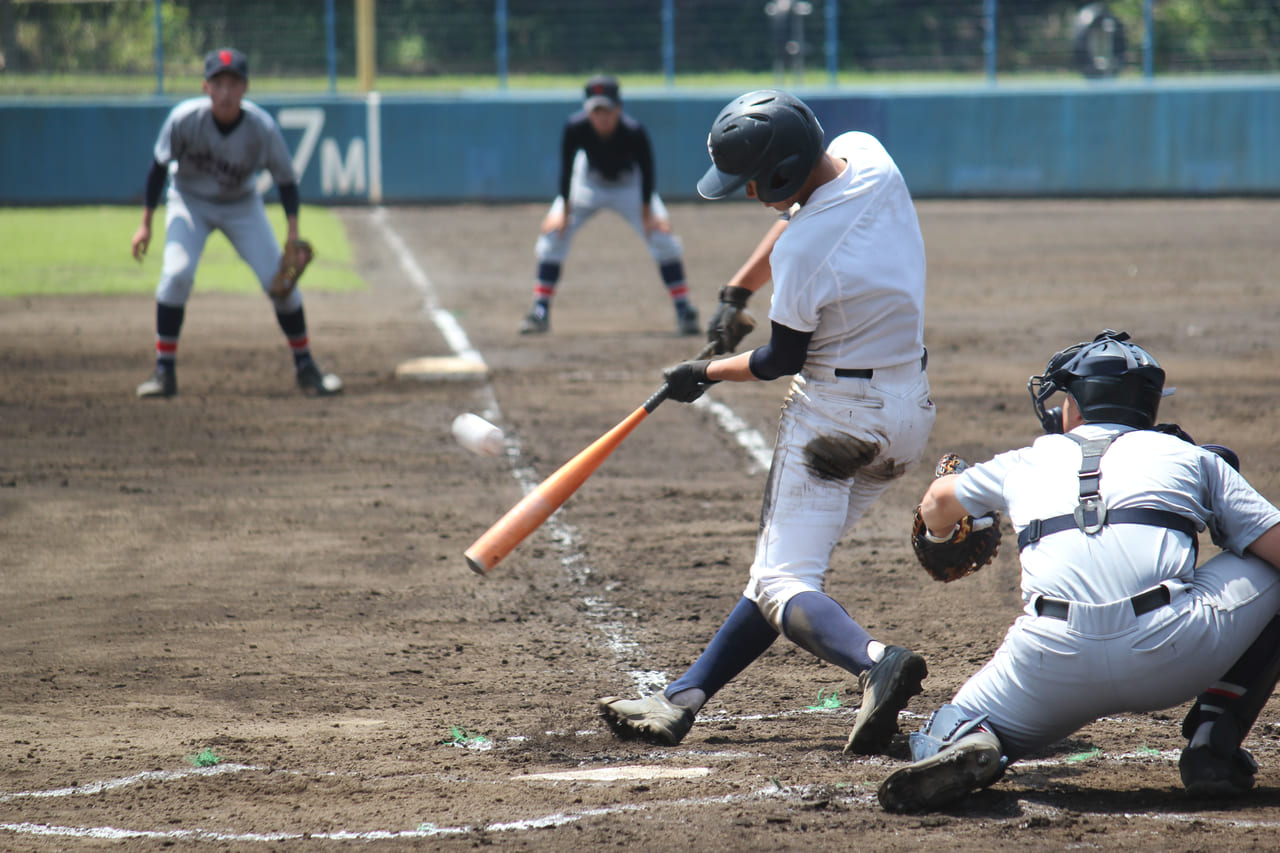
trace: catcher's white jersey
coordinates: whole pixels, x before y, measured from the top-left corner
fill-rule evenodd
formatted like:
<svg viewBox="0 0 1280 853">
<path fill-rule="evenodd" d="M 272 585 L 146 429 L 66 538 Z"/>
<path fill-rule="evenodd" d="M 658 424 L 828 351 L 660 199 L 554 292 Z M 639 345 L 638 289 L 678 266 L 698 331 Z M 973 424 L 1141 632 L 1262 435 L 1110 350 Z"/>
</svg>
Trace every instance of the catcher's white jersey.
<svg viewBox="0 0 1280 853">
<path fill-rule="evenodd" d="M 1260 534 L 1280 522 L 1280 512 L 1219 457 L 1173 436 L 1114 425 L 1090 424 L 1073 431 L 1089 439 L 1122 432 L 1101 459 L 1099 489 L 1107 507 L 1151 508 L 1176 512 L 1207 526 L 1226 550 L 1199 565 L 1188 534 L 1139 524 L 1109 524 L 1092 536 L 1071 528 L 1042 538 L 1021 551 L 1024 612 L 1010 628 L 992 660 L 962 686 L 953 701 L 970 719 L 986 714 L 1011 760 L 1054 742 L 1108 713 L 1165 709 L 1189 700 L 1223 675 L 1280 609 L 1280 574 L 1263 560 L 1241 554 Z M 1065 436 L 1043 436 L 1030 447 L 1000 455 L 958 475 L 956 496 L 968 512 L 1005 511 L 1018 531 L 1034 519 L 1070 513 L 1079 500 L 1080 446 Z M 1162 586 L 1169 602 L 1150 605 L 1150 595 Z M 1053 611 L 1036 607 L 1042 596 L 1060 602 Z"/>
<path fill-rule="evenodd" d="M 902 175 L 885 149 L 872 135 L 851 131 L 834 138 L 826 151 L 849 164 L 839 177 L 818 188 L 794 215 L 769 256 L 775 284 L 769 318 L 796 331 L 813 331 L 806 364 L 817 367 L 872 368 L 901 364 L 919 358 L 923 348 L 923 323 L 926 282 L 925 247 L 914 207 Z"/>
<path fill-rule="evenodd" d="M 238 124 L 228 134 L 220 130 L 214 120 L 211 100 L 207 97 L 198 97 L 181 102 L 172 109 L 159 133 L 154 149 L 154 159 L 161 164 L 178 163 L 172 174 L 173 186 L 183 194 L 218 202 L 240 200 L 255 193 L 254 178 L 263 169 L 269 170 L 278 185 L 295 184 L 297 180 L 281 130 L 271 115 L 248 99 L 241 102 L 242 114 Z"/>
<path fill-rule="evenodd" d="M 1164 510 L 1195 519 L 1199 530 L 1209 526 L 1224 548 L 1238 554 L 1269 528 L 1280 522 L 1280 511 L 1253 489 L 1247 481 L 1218 456 L 1172 435 L 1116 425 L 1084 424 L 1072 432 L 1086 440 L 1119 434 L 1100 461 L 1100 494 L 1109 510 L 1136 506 Z M 1021 552 L 1023 597 L 1028 600 L 1037 594 L 1065 600 L 1099 604 L 1130 597 L 1167 580 L 1191 581 L 1196 557 L 1190 537 L 1166 528 L 1132 524 L 1106 525 L 1094 536 L 1066 532 L 1046 537 Z M 995 509 L 1005 513 L 1017 532 L 1032 521 L 1072 513 L 1079 499 L 1080 445 L 1064 435 L 1045 435 L 1029 447 L 1000 454 L 988 462 L 970 467 L 957 478 L 955 495 L 967 511 L 977 515 Z"/>
</svg>

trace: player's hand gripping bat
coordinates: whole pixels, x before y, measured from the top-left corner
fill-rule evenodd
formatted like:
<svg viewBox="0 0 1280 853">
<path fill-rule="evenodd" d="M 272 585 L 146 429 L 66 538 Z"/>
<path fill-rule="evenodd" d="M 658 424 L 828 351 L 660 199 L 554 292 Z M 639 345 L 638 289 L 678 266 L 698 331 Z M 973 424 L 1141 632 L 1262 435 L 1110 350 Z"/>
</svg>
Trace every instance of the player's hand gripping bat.
<svg viewBox="0 0 1280 853">
<path fill-rule="evenodd" d="M 665 382 L 645 403 L 541 482 L 475 541 L 464 553 L 468 566 L 478 574 L 486 574 L 568 500 L 571 496 L 638 425 L 668 397 L 668 387 Z M 710 356 L 714 351 L 715 343 L 710 343 L 695 357 L 699 359 Z"/>
</svg>

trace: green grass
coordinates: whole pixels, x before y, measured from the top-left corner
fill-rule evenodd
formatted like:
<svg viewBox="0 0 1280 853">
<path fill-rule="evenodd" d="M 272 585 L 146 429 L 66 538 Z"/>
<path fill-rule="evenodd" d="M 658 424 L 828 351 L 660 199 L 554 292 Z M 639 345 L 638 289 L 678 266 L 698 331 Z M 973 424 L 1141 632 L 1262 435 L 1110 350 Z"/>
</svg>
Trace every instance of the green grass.
<svg viewBox="0 0 1280 853">
<path fill-rule="evenodd" d="M 153 293 L 160 274 L 164 235 L 164 207 L 156 210 L 149 253 L 141 264 L 133 260 L 130 251 L 131 239 L 141 220 L 141 207 L 94 206 L 86 207 L 0 209 L 0 299 L 31 295 Z M 352 251 L 344 229 L 335 214 L 327 208 L 304 205 L 300 213 L 300 233 L 316 248 L 316 257 L 302 279 L 306 290 L 354 290 L 366 286 L 352 266 Z M 209 238 L 196 275 L 196 290 L 255 293 L 261 290 L 255 276 L 219 231 Z M 279 240 L 286 232 L 283 214 L 277 203 L 267 207 Z"/>
</svg>

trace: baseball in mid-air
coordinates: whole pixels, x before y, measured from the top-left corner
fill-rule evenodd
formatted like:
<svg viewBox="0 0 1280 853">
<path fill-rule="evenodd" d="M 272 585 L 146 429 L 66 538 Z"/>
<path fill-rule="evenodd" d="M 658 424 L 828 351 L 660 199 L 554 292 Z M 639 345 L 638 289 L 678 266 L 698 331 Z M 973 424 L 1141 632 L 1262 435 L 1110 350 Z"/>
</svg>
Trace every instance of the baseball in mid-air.
<svg viewBox="0 0 1280 853">
<path fill-rule="evenodd" d="M 498 456 L 503 452 L 505 436 L 499 427 L 472 413 L 465 413 L 456 417 L 452 424 L 452 433 L 460 445 L 477 455 L 488 456 Z"/>
</svg>

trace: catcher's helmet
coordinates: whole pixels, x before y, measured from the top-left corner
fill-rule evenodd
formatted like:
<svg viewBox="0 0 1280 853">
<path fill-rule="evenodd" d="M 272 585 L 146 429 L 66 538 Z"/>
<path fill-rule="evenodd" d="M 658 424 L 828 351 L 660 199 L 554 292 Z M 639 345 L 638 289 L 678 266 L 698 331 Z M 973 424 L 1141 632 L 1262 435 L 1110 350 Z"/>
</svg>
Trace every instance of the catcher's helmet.
<svg viewBox="0 0 1280 853">
<path fill-rule="evenodd" d="M 1083 418 L 1088 422 L 1118 423 L 1147 430 L 1154 426 L 1166 373 L 1147 351 L 1129 341 L 1129 334 L 1108 329 L 1099 334 L 1093 341 L 1080 343 L 1056 353 L 1050 360 L 1043 374 L 1029 378 L 1028 386 L 1035 412 L 1047 432 L 1061 432 L 1060 416 L 1054 424 L 1054 414 L 1044 410 L 1044 402 L 1057 391 L 1067 392 L 1074 398 Z"/>
<path fill-rule="evenodd" d="M 809 107 L 796 97 L 778 90 L 758 90 L 740 96 L 725 107 L 716 118 L 708 137 L 708 148 L 713 164 L 697 184 L 698 192 L 706 199 L 722 199 L 754 179 L 757 197 L 764 202 L 784 201 L 799 191 L 824 152 L 824 136 L 822 128 Z"/>
</svg>

